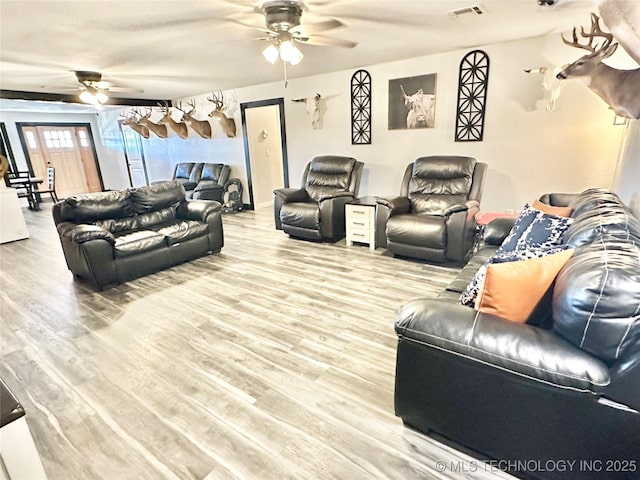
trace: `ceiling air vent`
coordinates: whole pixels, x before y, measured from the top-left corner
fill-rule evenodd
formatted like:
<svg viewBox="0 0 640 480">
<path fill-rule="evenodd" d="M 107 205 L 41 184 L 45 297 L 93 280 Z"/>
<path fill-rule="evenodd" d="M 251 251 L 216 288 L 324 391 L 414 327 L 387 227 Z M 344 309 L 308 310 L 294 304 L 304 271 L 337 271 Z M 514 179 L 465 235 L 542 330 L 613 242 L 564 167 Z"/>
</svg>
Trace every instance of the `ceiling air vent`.
<svg viewBox="0 0 640 480">
<path fill-rule="evenodd" d="M 463 15 L 482 15 L 487 13 L 486 8 L 480 5 L 471 6 L 462 8 L 450 11 L 449 16 L 456 18 Z"/>
</svg>

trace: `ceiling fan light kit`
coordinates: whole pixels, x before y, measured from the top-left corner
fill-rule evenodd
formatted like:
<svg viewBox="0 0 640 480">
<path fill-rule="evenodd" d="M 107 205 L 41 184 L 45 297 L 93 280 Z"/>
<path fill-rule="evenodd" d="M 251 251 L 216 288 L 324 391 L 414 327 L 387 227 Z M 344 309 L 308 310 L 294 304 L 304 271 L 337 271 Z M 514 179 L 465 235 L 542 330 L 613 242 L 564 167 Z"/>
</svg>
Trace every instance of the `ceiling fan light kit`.
<svg viewBox="0 0 640 480">
<path fill-rule="evenodd" d="M 278 49 L 275 45 L 271 44 L 269 44 L 263 51 L 262 53 L 266 60 L 272 64 L 275 64 L 280 54 L 279 50 Z"/>
<path fill-rule="evenodd" d="M 271 43 L 262 53 L 266 60 L 273 64 L 277 61 L 278 57 L 282 59 L 284 62 L 288 62 L 292 65 L 297 65 L 302 60 L 304 56 L 300 50 L 294 45 L 291 40 L 286 40 L 284 41 L 278 41 L 277 46 Z"/>
<path fill-rule="evenodd" d="M 96 89 L 91 89 L 87 88 L 79 96 L 80 100 L 85 103 L 95 105 L 97 106 L 102 105 L 108 101 L 108 96 L 104 93 Z M 90 90 L 95 90 L 91 92 Z"/>
<path fill-rule="evenodd" d="M 102 75 L 100 72 L 88 71 L 76 71 L 75 73 L 77 80 L 82 86 L 82 91 L 79 96 L 80 100 L 85 103 L 93 105 L 100 106 L 107 102 L 109 98 L 97 85 L 102 79 Z"/>
</svg>

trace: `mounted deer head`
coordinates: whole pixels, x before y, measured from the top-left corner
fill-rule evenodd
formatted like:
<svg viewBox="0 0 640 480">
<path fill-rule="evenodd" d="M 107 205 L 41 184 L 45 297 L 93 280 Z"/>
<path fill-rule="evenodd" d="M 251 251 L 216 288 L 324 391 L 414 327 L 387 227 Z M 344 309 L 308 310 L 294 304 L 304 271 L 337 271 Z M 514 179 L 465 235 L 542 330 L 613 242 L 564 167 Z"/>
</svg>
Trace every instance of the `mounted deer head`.
<svg viewBox="0 0 640 480">
<path fill-rule="evenodd" d="M 294 99 L 291 100 L 294 102 L 302 102 L 306 104 L 306 110 L 307 114 L 311 117 L 312 125 L 312 129 L 319 129 L 320 113 L 320 101 L 322 97 L 318 92 L 314 97 Z"/>
<path fill-rule="evenodd" d="M 165 101 L 163 104 L 157 103 L 164 116 L 157 122 L 160 124 L 168 125 L 180 138 L 185 139 L 188 137 L 188 128 L 186 124 L 181 121 L 179 122 L 174 121 L 171 116 L 171 109 Z"/>
<path fill-rule="evenodd" d="M 236 136 L 236 127 L 235 120 L 226 116 L 224 112 L 227 108 L 224 104 L 224 96 L 220 90 L 219 94 L 213 94 L 206 99 L 215 104 L 215 109 L 208 116 L 217 118 L 220 125 L 227 136 L 227 137 L 232 138 Z"/>
<path fill-rule="evenodd" d="M 186 104 L 190 107 L 190 111 L 185 111 L 182 107 L 181 103 L 178 104 L 177 108 L 183 112 L 182 121 L 190 127 L 201 137 L 209 140 L 212 136 L 212 132 L 211 125 L 208 120 L 198 120 L 193 118 L 196 108 L 195 103 L 195 99 L 191 101 Z"/>
<path fill-rule="evenodd" d="M 165 125 L 155 123 L 150 120 L 150 117 L 154 111 L 148 107 L 146 112 L 147 113 L 143 114 L 137 110 L 132 111 L 140 117 L 138 123 L 146 126 L 153 133 L 160 138 L 168 138 L 168 133 L 167 126 Z"/>
<path fill-rule="evenodd" d="M 541 85 L 543 89 L 545 106 L 547 111 L 551 111 L 555 110 L 556 103 L 560 95 L 564 82 L 555 76 L 563 69 L 555 67 L 548 67 L 544 66 L 536 68 L 523 70 L 527 73 L 537 73 L 543 76 Z"/>
<path fill-rule="evenodd" d="M 587 34 L 582 26 L 579 34 L 589 41 L 581 45 L 578 39 L 575 26 L 572 33 L 572 41 L 568 41 L 562 36 L 563 42 L 570 46 L 587 50 L 590 52 L 574 62 L 557 74 L 557 79 L 566 79 L 572 77 L 580 78 L 584 80 L 587 86 L 591 89 L 610 105 L 617 115 L 629 118 L 640 119 L 640 69 L 628 70 L 619 70 L 608 66 L 602 63 L 604 59 L 610 57 L 615 51 L 619 44 L 613 42 L 613 34 L 602 31 L 599 25 L 599 17 L 592 12 L 591 17 L 591 31 Z M 605 40 L 599 45 L 594 45 L 594 38 L 602 38 Z"/>
<path fill-rule="evenodd" d="M 144 138 L 147 139 L 150 137 L 150 132 L 147 126 L 142 124 L 137 120 L 137 116 L 135 110 L 128 115 L 125 115 L 119 112 L 119 116 L 124 119 L 122 123 L 123 125 L 128 126 L 137 133 Z"/>
</svg>

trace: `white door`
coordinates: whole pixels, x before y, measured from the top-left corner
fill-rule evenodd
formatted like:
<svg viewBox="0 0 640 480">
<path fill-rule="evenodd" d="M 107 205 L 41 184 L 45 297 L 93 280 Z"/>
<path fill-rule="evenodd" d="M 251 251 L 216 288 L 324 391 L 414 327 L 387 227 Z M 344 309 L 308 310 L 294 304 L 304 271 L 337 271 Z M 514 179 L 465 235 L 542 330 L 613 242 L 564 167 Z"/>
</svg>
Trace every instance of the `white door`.
<svg viewBox="0 0 640 480">
<path fill-rule="evenodd" d="M 254 208 L 259 208 L 273 205 L 273 190 L 284 187 L 283 153 L 280 126 L 280 109 L 277 104 L 257 107 L 247 108 L 245 112 L 246 127 L 250 166 Z"/>
<path fill-rule="evenodd" d="M 128 127 L 124 126 L 120 122 L 120 126 L 122 133 L 124 142 L 125 156 L 131 186 L 136 187 L 148 185 L 148 177 L 142 144 L 140 135 Z"/>
</svg>

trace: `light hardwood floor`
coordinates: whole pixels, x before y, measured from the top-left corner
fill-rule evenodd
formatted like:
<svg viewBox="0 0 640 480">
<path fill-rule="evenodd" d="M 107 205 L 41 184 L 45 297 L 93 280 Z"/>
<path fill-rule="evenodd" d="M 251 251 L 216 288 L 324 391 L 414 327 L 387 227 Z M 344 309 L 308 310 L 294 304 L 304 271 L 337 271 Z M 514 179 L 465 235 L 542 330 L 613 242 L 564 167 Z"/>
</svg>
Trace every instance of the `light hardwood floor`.
<svg viewBox="0 0 640 480">
<path fill-rule="evenodd" d="M 274 229 L 271 208 L 224 216 L 225 246 L 221 252 L 98 293 L 74 281 L 67 269 L 48 205 L 39 212 L 24 211 L 32 238 L 0 246 L 1 356 L 0 374 L 25 406 L 27 420 L 50 479 L 345 479 L 511 478 L 499 472 L 472 471 L 471 458 L 403 426 L 393 412 L 393 398 L 396 340 L 393 325 L 395 311 L 410 299 L 435 296 L 458 270 L 393 258 L 382 249 L 372 252 L 365 246 L 346 247 L 344 240 L 331 244 L 295 240 Z"/>
</svg>

